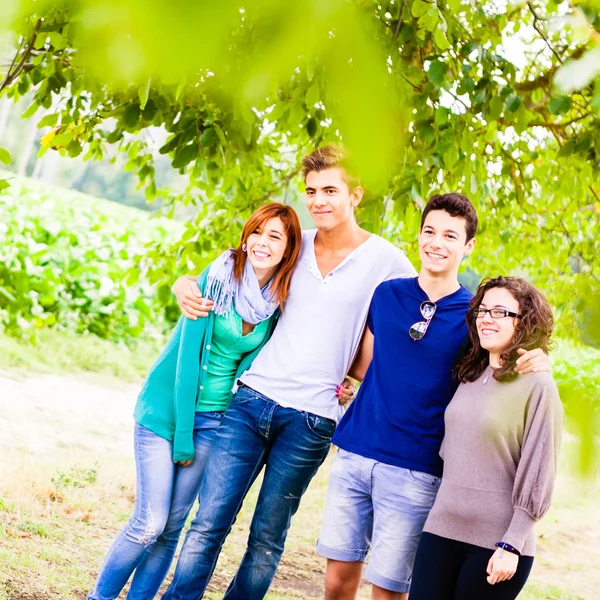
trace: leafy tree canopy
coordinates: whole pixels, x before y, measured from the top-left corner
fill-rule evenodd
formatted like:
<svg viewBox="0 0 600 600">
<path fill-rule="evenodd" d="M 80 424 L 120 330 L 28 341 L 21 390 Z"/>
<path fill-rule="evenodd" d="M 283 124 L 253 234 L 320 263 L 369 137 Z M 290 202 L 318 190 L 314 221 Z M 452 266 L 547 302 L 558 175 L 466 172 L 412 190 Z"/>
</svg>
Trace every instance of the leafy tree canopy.
<svg viewBox="0 0 600 600">
<path fill-rule="evenodd" d="M 0 92 L 14 98 L 32 92 L 34 101 L 22 116 L 33 117 L 40 106 L 48 110 L 38 126 L 52 128 L 43 139 L 41 153 L 53 150 L 72 156 L 102 157 L 108 145 L 116 145 L 129 156 L 126 168 L 135 172 L 149 199 L 160 196 L 171 209 L 177 201 L 197 205 L 197 216 L 175 248 L 154 248 L 149 257 L 155 280 L 171 281 L 177 268 L 198 267 L 239 232 L 231 225 L 268 198 L 295 194 L 300 156 L 323 142 L 341 139 L 350 150 L 368 191 L 358 215 L 363 225 L 401 245 L 415 258 L 415 234 L 422 205 L 433 192 L 459 190 L 471 197 L 480 212 L 479 250 L 468 260 L 472 271 L 481 274 L 525 274 L 548 292 L 566 327 L 585 314 L 594 322 L 594 304 L 582 307 L 574 297 L 591 298 L 597 285 L 600 188 L 597 169 L 600 158 L 600 2 L 529 2 L 438 0 L 295 0 L 253 0 L 221 2 L 166 2 L 162 0 L 4 0 L 0 20 L 12 34 L 12 54 L 0 80 Z M 170 156 L 172 167 L 187 177 L 187 191 L 176 195 L 155 185 L 153 161 L 157 153 Z M 11 159 L 0 149 L 0 161 Z"/>
</svg>

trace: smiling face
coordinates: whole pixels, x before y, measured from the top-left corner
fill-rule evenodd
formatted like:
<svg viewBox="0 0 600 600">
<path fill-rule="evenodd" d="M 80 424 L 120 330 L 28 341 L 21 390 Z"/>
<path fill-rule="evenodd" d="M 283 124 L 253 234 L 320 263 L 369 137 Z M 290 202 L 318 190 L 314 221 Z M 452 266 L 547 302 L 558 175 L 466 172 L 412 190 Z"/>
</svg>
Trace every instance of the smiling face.
<svg viewBox="0 0 600 600">
<path fill-rule="evenodd" d="M 249 235 L 246 242 L 248 258 L 258 276 L 265 273 L 274 272 L 283 259 L 287 246 L 287 238 L 285 226 L 279 217 L 275 217 L 266 221 L 263 226 L 256 229 Z"/>
<path fill-rule="evenodd" d="M 354 220 L 354 207 L 358 205 L 363 195 L 362 187 L 357 187 L 351 192 L 345 178 L 345 174 L 342 168 L 335 167 L 318 171 L 310 171 L 306 176 L 306 204 L 317 228 L 325 231 L 333 229 L 341 224 Z"/>
<path fill-rule="evenodd" d="M 510 346 L 515 334 L 518 317 L 508 317 L 493 319 L 488 311 L 484 317 L 479 317 L 476 319 L 477 331 L 482 348 L 489 351 L 491 355 L 499 356 L 505 350 Z M 519 303 L 515 298 L 510 291 L 505 288 L 496 287 L 488 290 L 485 294 L 479 306 L 488 309 L 497 308 L 506 310 L 514 313 L 519 314 L 521 309 Z"/>
<path fill-rule="evenodd" d="M 475 238 L 466 242 L 466 222 L 464 218 L 452 216 L 444 210 L 431 210 L 426 217 L 418 237 L 419 245 L 419 253 L 423 269 L 433 275 L 457 273 L 462 259 L 472 251 L 475 244 Z"/>
</svg>

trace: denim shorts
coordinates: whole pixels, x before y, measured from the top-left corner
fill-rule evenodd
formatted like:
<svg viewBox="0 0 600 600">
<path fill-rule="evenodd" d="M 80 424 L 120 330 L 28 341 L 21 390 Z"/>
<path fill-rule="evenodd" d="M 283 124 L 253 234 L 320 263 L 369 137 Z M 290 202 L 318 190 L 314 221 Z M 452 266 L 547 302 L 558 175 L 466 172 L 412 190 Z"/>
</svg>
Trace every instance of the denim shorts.
<svg viewBox="0 0 600 600">
<path fill-rule="evenodd" d="M 409 591 L 416 551 L 424 525 L 437 493 L 441 479 L 433 475 L 386 464 L 340 449 L 332 464 L 321 534 L 317 544 L 317 552 L 328 559 L 349 562 L 365 562 L 370 549 L 371 553 L 365 574 L 368 581 L 386 590 L 400 593 Z"/>
</svg>

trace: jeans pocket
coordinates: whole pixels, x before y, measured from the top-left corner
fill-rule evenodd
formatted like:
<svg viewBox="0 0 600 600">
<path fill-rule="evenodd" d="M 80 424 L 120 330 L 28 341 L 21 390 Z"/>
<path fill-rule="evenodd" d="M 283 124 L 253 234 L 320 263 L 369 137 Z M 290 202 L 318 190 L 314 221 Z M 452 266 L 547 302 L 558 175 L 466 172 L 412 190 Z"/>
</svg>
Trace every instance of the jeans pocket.
<svg viewBox="0 0 600 600">
<path fill-rule="evenodd" d="M 409 470 L 409 475 L 411 479 L 415 482 L 420 484 L 430 489 L 438 490 L 441 482 L 441 478 L 424 472 L 413 470 Z"/>
<path fill-rule="evenodd" d="M 328 441 L 330 441 L 336 428 L 336 423 L 332 420 L 310 413 L 306 413 L 306 423 L 309 430 L 315 435 L 321 439 Z"/>
<path fill-rule="evenodd" d="M 240 404 L 252 401 L 257 399 L 255 392 L 246 386 L 240 386 L 237 391 L 233 396 L 231 400 L 230 404 Z"/>
<path fill-rule="evenodd" d="M 202 412 L 201 415 L 205 418 L 220 421 L 223 415 L 224 411 L 208 411 L 206 412 Z"/>
</svg>

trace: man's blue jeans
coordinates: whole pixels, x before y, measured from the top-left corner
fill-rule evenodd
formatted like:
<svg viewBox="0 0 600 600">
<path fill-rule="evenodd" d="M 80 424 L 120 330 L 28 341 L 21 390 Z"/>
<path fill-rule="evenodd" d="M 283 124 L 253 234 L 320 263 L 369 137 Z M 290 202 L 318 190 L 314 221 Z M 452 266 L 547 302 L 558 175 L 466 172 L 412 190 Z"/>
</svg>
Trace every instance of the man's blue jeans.
<svg viewBox="0 0 600 600">
<path fill-rule="evenodd" d="M 224 596 L 224 600 L 260 600 L 266 595 L 280 561 L 291 520 L 309 483 L 328 454 L 336 422 L 316 415 L 284 407 L 246 386 L 242 386 L 225 412 L 211 449 L 199 495 L 199 509 L 185 540 L 172 582 L 162 600 L 197 600 L 202 597 L 213 573 L 221 548 L 251 485 L 264 466 L 265 472 L 251 526 L 247 548 L 237 573 Z"/>
<path fill-rule="evenodd" d="M 134 449 L 137 475 L 136 502 L 133 516 L 115 539 L 108 552 L 93 590 L 88 594 L 88 600 L 112 600 L 117 598 L 133 572 L 135 573 L 127 596 L 128 600 L 150 600 L 156 595 L 170 567 L 180 534 L 198 493 L 206 462 L 214 435 L 221 421 L 222 412 L 208 412 L 195 414 L 194 435 L 195 456 L 192 464 L 187 467 L 176 466 L 172 460 L 172 443 L 136 423 L 134 434 Z"/>
</svg>

